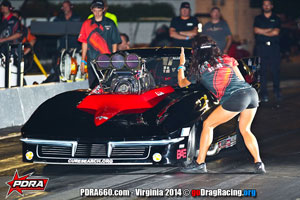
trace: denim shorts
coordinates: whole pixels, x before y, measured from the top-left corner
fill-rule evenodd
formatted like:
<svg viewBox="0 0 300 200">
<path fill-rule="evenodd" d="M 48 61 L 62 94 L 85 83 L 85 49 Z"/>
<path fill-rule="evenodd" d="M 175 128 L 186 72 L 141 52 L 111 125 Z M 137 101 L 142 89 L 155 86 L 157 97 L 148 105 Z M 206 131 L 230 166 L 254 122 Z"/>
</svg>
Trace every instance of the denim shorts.
<svg viewBox="0 0 300 200">
<path fill-rule="evenodd" d="M 259 100 L 258 95 L 255 89 L 253 88 L 245 88 L 247 89 L 242 89 L 235 92 L 226 100 L 223 102 L 222 106 L 225 110 L 233 112 L 240 112 L 246 109 L 258 108 Z"/>
</svg>

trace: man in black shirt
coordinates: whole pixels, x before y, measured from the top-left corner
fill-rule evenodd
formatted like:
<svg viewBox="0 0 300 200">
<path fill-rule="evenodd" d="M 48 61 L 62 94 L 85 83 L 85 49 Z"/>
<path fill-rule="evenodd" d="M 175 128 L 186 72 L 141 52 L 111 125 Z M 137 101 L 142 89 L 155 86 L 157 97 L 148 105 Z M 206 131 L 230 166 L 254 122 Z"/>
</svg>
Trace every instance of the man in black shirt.
<svg viewBox="0 0 300 200">
<path fill-rule="evenodd" d="M 277 102 L 281 101 L 280 86 L 280 77 L 279 79 L 280 71 L 280 53 L 279 40 L 280 24 L 280 19 L 272 12 L 273 6 L 273 2 L 270 0 L 263 0 L 263 14 L 256 16 L 254 23 L 254 30 L 256 42 L 256 52 L 257 56 L 261 57 L 261 102 L 268 102 L 267 79 L 268 68 L 270 68 L 272 72 L 273 80 L 273 86 L 275 97 Z"/>
<path fill-rule="evenodd" d="M 184 2 L 181 4 L 180 11 L 180 15 L 179 17 L 175 17 L 172 19 L 170 27 L 169 32 L 170 37 L 173 38 L 173 46 L 182 47 L 191 47 L 192 45 L 192 39 L 197 35 L 198 31 L 198 21 L 195 17 L 191 17 L 191 10 L 190 5 L 188 2 Z"/>
</svg>

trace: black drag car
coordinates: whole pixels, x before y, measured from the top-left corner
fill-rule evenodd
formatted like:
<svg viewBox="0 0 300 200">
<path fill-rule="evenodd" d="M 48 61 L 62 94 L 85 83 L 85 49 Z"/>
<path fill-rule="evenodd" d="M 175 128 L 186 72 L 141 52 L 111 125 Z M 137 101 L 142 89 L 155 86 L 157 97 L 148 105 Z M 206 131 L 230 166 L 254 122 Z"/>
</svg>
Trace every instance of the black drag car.
<svg viewBox="0 0 300 200">
<path fill-rule="evenodd" d="M 146 48 L 144 49 L 134 49 L 118 52 L 112 55 L 100 55 L 93 63 L 94 69 L 98 76 L 99 82 L 93 90 L 78 90 L 66 92 L 49 99 L 38 108 L 22 128 L 23 162 L 29 162 L 55 164 L 92 165 L 188 165 L 198 152 L 202 123 L 210 113 L 216 108 L 219 103 L 209 91 L 200 85 L 195 85 L 185 88 L 179 88 L 177 84 L 177 69 L 179 62 L 180 48 Z M 222 149 L 231 147 L 235 145 L 239 148 L 243 146 L 243 142 L 238 130 L 238 116 L 228 122 L 216 128 L 214 132 L 214 140 L 208 152 L 209 156 L 215 155 Z M 259 66 L 257 57 L 239 61 L 239 67 L 246 80 L 251 83 L 254 87 L 259 88 L 259 77 L 257 73 Z M 191 49 L 185 49 L 186 61 L 186 67 L 188 68 L 191 55 Z"/>
</svg>

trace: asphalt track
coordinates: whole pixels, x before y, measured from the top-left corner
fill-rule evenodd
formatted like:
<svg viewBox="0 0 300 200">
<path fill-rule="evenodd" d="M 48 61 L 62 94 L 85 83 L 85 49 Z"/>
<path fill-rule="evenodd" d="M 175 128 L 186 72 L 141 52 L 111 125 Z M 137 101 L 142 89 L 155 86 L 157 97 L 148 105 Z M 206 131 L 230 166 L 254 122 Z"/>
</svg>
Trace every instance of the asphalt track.
<svg viewBox="0 0 300 200">
<path fill-rule="evenodd" d="M 178 167 L 145 167 L 141 166 L 133 167 L 122 167 L 76 166 L 59 166 L 23 163 L 21 160 L 21 146 L 19 133 L 0 134 L 0 200 L 5 198 L 9 188 L 5 183 L 13 178 L 15 170 L 18 169 L 20 176 L 34 171 L 34 176 L 41 176 L 49 179 L 46 191 L 26 192 L 23 197 L 14 192 L 6 199 L 81 199 L 80 193 L 80 189 L 85 188 L 96 188 L 123 189 L 131 191 L 130 197 L 123 197 L 118 199 L 140 199 L 135 192 L 137 188 L 150 189 L 162 189 L 169 188 L 182 190 L 189 189 L 191 194 L 176 199 L 195 199 L 192 195 L 192 189 L 254 189 L 256 192 L 256 199 L 300 200 L 300 107 L 300 81 L 292 80 L 282 82 L 282 89 L 284 98 L 280 108 L 275 108 L 273 98 L 268 104 L 261 104 L 253 124 L 252 129 L 258 140 L 260 147 L 261 154 L 266 166 L 267 174 L 263 175 L 253 174 L 253 168 L 252 159 L 247 151 L 239 152 L 234 148 L 222 150 L 218 156 L 207 158 L 208 174 L 199 174 L 193 175 L 180 173 Z M 217 199 L 241 199 L 238 197 L 221 197 Z M 243 197 L 242 199 L 254 199 L 251 197 Z M 102 199 L 114 199 L 112 197 L 101 198 Z M 98 196 L 91 199 L 101 199 Z M 207 199 L 210 197 L 201 197 L 201 199 Z M 163 197 L 155 197 L 155 199 L 159 199 Z M 84 197 L 89 199 L 92 197 Z"/>
</svg>

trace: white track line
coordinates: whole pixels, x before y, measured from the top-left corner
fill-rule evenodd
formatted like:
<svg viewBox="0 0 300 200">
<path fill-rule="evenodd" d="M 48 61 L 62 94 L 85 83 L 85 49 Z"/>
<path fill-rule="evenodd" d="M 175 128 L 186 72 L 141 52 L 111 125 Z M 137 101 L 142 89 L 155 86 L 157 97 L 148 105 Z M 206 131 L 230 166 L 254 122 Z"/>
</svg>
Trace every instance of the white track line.
<svg viewBox="0 0 300 200">
<path fill-rule="evenodd" d="M 19 132 L 15 133 L 11 133 L 8 135 L 4 136 L 0 136 L 0 140 L 3 140 L 15 137 L 17 137 L 21 136 L 21 133 Z"/>
</svg>

